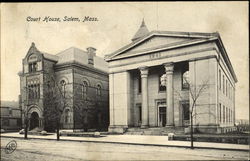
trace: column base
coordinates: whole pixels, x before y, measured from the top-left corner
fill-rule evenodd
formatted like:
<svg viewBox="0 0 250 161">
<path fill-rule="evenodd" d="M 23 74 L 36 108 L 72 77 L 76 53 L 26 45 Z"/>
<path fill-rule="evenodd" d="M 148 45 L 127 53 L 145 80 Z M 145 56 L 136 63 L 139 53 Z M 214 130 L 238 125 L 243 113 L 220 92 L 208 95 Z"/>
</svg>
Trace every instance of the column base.
<svg viewBox="0 0 250 161">
<path fill-rule="evenodd" d="M 144 129 L 149 128 L 149 126 L 147 125 L 141 125 L 141 127 L 139 128 Z"/>
<path fill-rule="evenodd" d="M 123 127 L 123 125 L 117 126 L 112 125 L 114 126 L 109 126 L 108 131 L 109 133 L 114 134 L 123 134 L 123 133 L 127 131 L 125 130 L 129 127 L 124 125 Z"/>
<path fill-rule="evenodd" d="M 165 127 L 176 127 L 173 125 L 165 125 Z"/>
</svg>

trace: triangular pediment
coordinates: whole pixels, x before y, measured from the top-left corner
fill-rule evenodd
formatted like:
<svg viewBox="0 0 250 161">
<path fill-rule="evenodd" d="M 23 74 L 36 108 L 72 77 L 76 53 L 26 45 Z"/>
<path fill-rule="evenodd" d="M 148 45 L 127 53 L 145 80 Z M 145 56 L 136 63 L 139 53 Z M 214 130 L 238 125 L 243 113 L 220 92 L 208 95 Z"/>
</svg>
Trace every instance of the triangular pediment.
<svg viewBox="0 0 250 161">
<path fill-rule="evenodd" d="M 190 41 L 197 39 L 199 38 L 189 38 L 177 37 L 161 36 L 152 36 L 152 37 L 137 45 L 132 48 L 127 50 L 126 52 L 133 52 L 145 50 L 149 49 L 154 48 L 165 45 L 169 45 L 178 43 L 182 43 Z"/>
<path fill-rule="evenodd" d="M 201 41 L 206 41 L 211 38 L 214 38 L 214 35 L 191 35 L 190 33 L 186 34 L 172 34 L 166 33 L 168 34 L 156 33 L 150 33 L 150 34 L 141 39 L 126 46 L 111 54 L 107 56 L 106 60 L 118 59 L 123 57 L 136 55 L 139 53 L 143 53 L 152 51 L 157 50 L 159 50 L 167 48 L 173 48 L 178 46 L 182 46 L 194 43 L 203 42 Z"/>
</svg>

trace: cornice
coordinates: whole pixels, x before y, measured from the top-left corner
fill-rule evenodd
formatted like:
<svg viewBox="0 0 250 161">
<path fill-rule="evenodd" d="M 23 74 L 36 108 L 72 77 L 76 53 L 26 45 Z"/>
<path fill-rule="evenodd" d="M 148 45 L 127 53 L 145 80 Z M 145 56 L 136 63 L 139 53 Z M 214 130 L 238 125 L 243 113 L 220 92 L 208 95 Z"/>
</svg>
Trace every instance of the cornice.
<svg viewBox="0 0 250 161">
<path fill-rule="evenodd" d="M 183 43 L 175 43 L 164 46 L 166 47 L 161 46 L 160 48 L 151 50 L 148 50 L 136 53 L 132 55 L 125 55 L 122 57 L 115 58 L 111 59 L 106 59 L 106 61 L 113 61 L 127 58 L 134 57 L 141 55 L 145 55 L 151 53 L 165 51 L 179 48 L 189 46 L 200 44 L 207 42 L 216 40 L 218 38 L 211 38 L 209 39 L 202 39 L 194 41 L 188 41 L 185 43 L 181 42 Z"/>
<path fill-rule="evenodd" d="M 70 69 L 75 68 L 79 68 L 90 71 L 96 73 L 104 75 L 106 75 L 107 77 L 108 73 L 109 72 L 105 72 L 96 68 L 81 64 L 78 63 L 74 61 L 70 62 L 69 62 L 62 64 L 56 64 L 55 67 L 55 72 L 63 70 L 67 68 Z"/>
</svg>

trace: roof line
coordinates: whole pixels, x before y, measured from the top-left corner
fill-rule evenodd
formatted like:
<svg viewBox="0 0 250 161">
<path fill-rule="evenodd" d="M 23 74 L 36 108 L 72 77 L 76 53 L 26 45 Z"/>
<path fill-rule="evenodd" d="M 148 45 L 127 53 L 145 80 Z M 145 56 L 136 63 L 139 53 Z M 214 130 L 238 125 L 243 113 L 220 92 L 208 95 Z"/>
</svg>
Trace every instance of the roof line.
<svg viewBox="0 0 250 161">
<path fill-rule="evenodd" d="M 207 33 L 189 32 L 184 32 L 166 31 L 151 31 L 151 32 L 143 37 L 138 39 L 123 47 L 110 54 L 107 54 L 105 57 L 105 59 L 110 59 L 115 56 L 116 56 L 133 47 L 141 43 L 147 39 L 153 36 L 170 36 L 177 37 L 175 36 L 182 37 L 199 38 L 206 38 L 217 37 L 218 35 L 218 33 Z"/>
<path fill-rule="evenodd" d="M 158 48 L 144 51 L 140 51 L 141 52 L 137 53 L 138 51 L 136 53 L 138 54 L 134 55 L 128 55 L 131 56 L 135 56 L 143 54 L 155 52 L 159 52 L 165 50 L 169 50 L 175 48 L 182 47 L 187 45 L 191 45 L 198 44 L 206 42 L 215 40 L 215 38 L 211 38 L 206 40 L 202 39 L 198 39 L 197 41 L 190 42 L 190 40 L 188 44 L 188 41 L 184 41 L 187 42 L 182 44 L 174 43 L 170 45 L 160 46 Z M 111 60 L 109 61 L 120 59 L 125 58 L 125 55 L 124 57 L 120 57 L 113 59 L 108 59 L 108 61 Z"/>
</svg>

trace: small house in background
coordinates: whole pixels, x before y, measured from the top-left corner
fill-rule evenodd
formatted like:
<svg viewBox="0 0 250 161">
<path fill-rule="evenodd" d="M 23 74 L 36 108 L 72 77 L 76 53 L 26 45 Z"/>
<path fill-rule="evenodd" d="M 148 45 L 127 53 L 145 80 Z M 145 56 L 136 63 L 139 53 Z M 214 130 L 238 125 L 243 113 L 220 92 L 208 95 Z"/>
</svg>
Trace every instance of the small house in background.
<svg viewBox="0 0 250 161">
<path fill-rule="evenodd" d="M 14 101 L 1 101 L 1 107 L 0 105 L 1 115 L 1 129 L 3 129 L 5 131 L 16 131 L 20 130 L 22 125 L 21 116 L 21 108 L 20 110 L 18 102 Z"/>
</svg>

